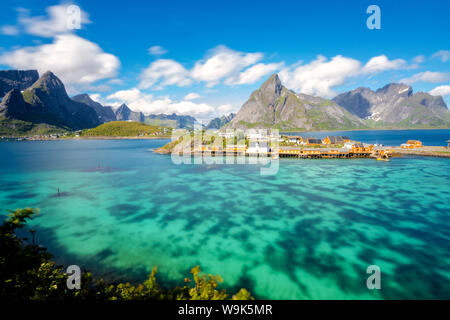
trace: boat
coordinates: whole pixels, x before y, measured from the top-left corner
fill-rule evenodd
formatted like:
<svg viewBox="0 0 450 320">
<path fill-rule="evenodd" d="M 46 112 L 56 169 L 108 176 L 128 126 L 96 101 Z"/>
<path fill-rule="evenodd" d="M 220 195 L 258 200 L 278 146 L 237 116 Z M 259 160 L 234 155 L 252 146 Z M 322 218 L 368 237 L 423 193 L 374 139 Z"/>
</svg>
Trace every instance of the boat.
<svg viewBox="0 0 450 320">
<path fill-rule="evenodd" d="M 387 158 L 383 158 L 379 157 L 377 158 L 376 159 L 376 160 L 381 161 L 388 161 L 386 162 L 391 161 Z"/>
</svg>

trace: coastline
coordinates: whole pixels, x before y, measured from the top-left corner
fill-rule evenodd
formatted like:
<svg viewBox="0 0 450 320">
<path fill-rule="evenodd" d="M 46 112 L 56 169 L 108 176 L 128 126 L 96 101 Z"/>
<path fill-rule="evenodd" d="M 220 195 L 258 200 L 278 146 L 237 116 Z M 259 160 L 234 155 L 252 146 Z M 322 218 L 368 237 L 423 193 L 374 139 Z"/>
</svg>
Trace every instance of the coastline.
<svg viewBox="0 0 450 320">
<path fill-rule="evenodd" d="M 124 136 L 82 136 L 78 137 L 65 137 L 53 138 L 49 138 L 41 139 L 43 138 L 25 137 L 6 137 L 0 141 L 8 141 L 12 140 L 21 141 L 50 141 L 73 140 L 141 140 L 164 139 L 171 139 L 171 137 L 167 136 L 156 137 L 140 136 L 132 136 L 128 137 Z"/>
<path fill-rule="evenodd" d="M 312 130 L 304 131 L 306 130 L 301 131 L 295 130 L 286 130 L 280 131 L 279 130 L 280 134 L 287 133 L 299 133 L 320 132 L 344 132 L 349 131 L 347 132 L 360 131 L 393 131 L 414 130 L 450 130 L 450 127 L 441 127 L 439 128 L 375 128 L 353 129 L 349 129 L 333 130 L 335 129 L 329 130 Z"/>
<path fill-rule="evenodd" d="M 142 140 L 163 139 L 171 139 L 171 137 L 169 136 L 154 137 L 144 136 L 129 136 L 131 137 L 123 136 L 82 136 L 78 137 L 68 138 L 70 140 L 121 140 Z M 66 140 L 63 138 L 61 139 L 54 139 L 57 140 Z"/>
</svg>

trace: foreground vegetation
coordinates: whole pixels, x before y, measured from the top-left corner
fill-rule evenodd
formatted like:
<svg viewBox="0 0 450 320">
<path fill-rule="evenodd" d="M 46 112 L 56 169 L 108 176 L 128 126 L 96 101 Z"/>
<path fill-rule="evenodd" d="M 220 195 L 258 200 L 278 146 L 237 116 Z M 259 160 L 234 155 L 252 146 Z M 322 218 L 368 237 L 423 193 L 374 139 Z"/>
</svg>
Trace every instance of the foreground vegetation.
<svg viewBox="0 0 450 320">
<path fill-rule="evenodd" d="M 219 283 L 223 281 L 220 276 L 201 274 L 198 265 L 191 270 L 192 278 L 184 279 L 185 285 L 167 289 L 160 287 L 156 278 L 157 268 L 154 267 L 148 279 L 136 286 L 129 283 L 107 283 L 102 279 L 95 280 L 90 272 L 82 272 L 80 290 L 68 290 L 67 285 L 68 276 L 63 269 L 50 260 L 52 256 L 45 248 L 36 244 L 34 238 L 35 230 L 30 230 L 31 239 L 17 237 L 16 230 L 24 228 L 27 220 L 37 213 L 35 209 L 27 208 L 14 210 L 0 227 L 0 299 L 15 300 L 223 300 L 229 297 L 225 290 L 218 290 Z M 235 300 L 244 300 L 253 299 L 247 289 L 242 289 L 231 298 Z"/>
</svg>

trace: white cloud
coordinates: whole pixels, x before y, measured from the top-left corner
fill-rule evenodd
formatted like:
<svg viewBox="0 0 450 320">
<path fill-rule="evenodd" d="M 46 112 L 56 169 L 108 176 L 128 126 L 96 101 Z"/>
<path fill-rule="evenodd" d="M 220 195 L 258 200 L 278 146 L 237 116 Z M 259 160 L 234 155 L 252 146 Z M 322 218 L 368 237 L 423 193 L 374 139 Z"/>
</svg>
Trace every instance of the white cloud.
<svg viewBox="0 0 450 320">
<path fill-rule="evenodd" d="M 206 58 L 197 61 L 191 70 L 187 69 L 177 61 L 168 59 L 160 59 L 153 62 L 145 69 L 141 72 L 139 87 L 141 89 L 146 89 L 155 86 L 157 90 L 169 85 L 185 86 L 193 83 L 193 81 L 205 82 L 207 87 L 211 87 L 218 84 L 225 78 L 225 84 L 230 84 L 253 83 L 266 74 L 279 68 L 280 64 L 260 64 L 248 69 L 240 74 L 243 69 L 254 64 L 264 56 L 260 53 L 247 53 L 235 51 L 223 46 L 219 46 L 210 50 Z"/>
<path fill-rule="evenodd" d="M 210 51 L 207 58 L 196 62 L 191 72 L 191 76 L 196 80 L 206 82 L 206 87 L 211 87 L 219 83 L 224 78 L 231 77 L 243 69 L 261 60 L 263 56 L 261 53 L 247 53 L 235 51 L 223 46 L 218 46 Z"/>
<path fill-rule="evenodd" d="M 400 82 L 404 83 L 409 85 L 418 82 L 423 82 L 436 83 L 445 81 L 449 78 L 449 74 L 446 73 L 426 71 L 424 72 L 417 73 L 410 77 L 409 78 L 401 79 Z"/>
<path fill-rule="evenodd" d="M 432 55 L 433 58 L 438 58 L 443 62 L 448 62 L 446 61 L 450 60 L 450 51 L 448 50 L 441 50 Z"/>
<path fill-rule="evenodd" d="M 18 20 L 19 24 L 24 28 L 26 33 L 44 37 L 52 37 L 73 32 L 73 28 L 71 28 L 73 20 L 73 13 L 67 9 L 73 4 L 64 4 L 46 7 L 47 16 L 40 16 L 32 17 L 28 16 L 28 11 L 25 11 L 20 14 Z M 88 16 L 88 14 L 80 9 L 79 14 L 80 12 L 79 19 L 80 27 L 84 24 L 90 23 Z"/>
<path fill-rule="evenodd" d="M 161 88 L 168 85 L 173 85 L 184 86 L 189 85 L 193 82 L 189 77 L 189 72 L 179 63 L 173 60 L 167 59 L 160 59 L 150 64 L 141 74 L 140 77 L 140 82 L 138 86 L 141 89 L 146 89 L 158 84 L 158 87 Z"/>
<path fill-rule="evenodd" d="M 160 46 L 153 46 L 148 49 L 149 54 L 154 55 L 162 55 L 168 52 L 167 51 L 167 50 Z"/>
<path fill-rule="evenodd" d="M 6 52 L 0 55 L 0 63 L 18 69 L 37 69 L 41 74 L 48 70 L 50 70 L 58 76 L 67 85 L 72 86 L 87 86 L 96 81 L 115 76 L 120 66 L 120 62 L 118 58 L 111 54 L 104 52 L 97 44 L 72 34 L 57 35 L 52 43 L 33 47 L 26 47 Z"/>
<path fill-rule="evenodd" d="M 263 77 L 278 70 L 283 67 L 284 63 L 271 63 L 269 64 L 259 63 L 255 65 L 248 68 L 244 71 L 238 74 L 237 76 L 226 79 L 225 83 L 231 85 L 252 84 L 258 81 Z"/>
<path fill-rule="evenodd" d="M 133 88 L 128 90 L 122 90 L 114 93 L 106 97 L 107 102 L 113 106 L 118 106 L 123 103 L 127 104 L 133 111 L 140 111 L 146 114 L 163 113 L 168 114 L 175 113 L 183 115 L 192 115 L 204 119 L 210 118 L 217 115 L 219 111 L 230 108 L 224 105 L 215 107 L 205 103 L 197 103 L 185 100 L 179 101 L 175 101 L 167 97 L 154 98 L 153 95 L 143 92 L 137 88 Z M 97 95 L 96 99 L 100 99 Z"/>
<path fill-rule="evenodd" d="M 232 112 L 236 113 L 240 108 L 241 107 L 237 107 L 230 104 L 227 104 L 220 106 L 217 108 L 220 113 L 223 114 L 228 114 Z"/>
<path fill-rule="evenodd" d="M 114 79 L 108 80 L 108 83 L 111 84 L 116 85 L 120 85 L 124 84 L 124 81 L 122 79 L 116 78 Z"/>
<path fill-rule="evenodd" d="M 282 82 L 289 88 L 307 94 L 316 95 L 326 97 L 331 97 L 335 95 L 335 92 L 331 89 L 334 87 L 343 84 L 348 77 L 356 76 L 361 71 L 361 63 L 357 60 L 339 55 L 329 60 L 323 56 L 318 56 L 317 59 L 305 65 L 300 64 L 298 67 L 290 68 L 286 68 L 280 71 L 279 75 Z"/>
<path fill-rule="evenodd" d="M 18 27 L 17 26 L 9 25 L 5 25 L 0 28 L 0 33 L 4 34 L 5 35 L 18 35 L 20 32 Z"/>
<path fill-rule="evenodd" d="M 443 86 L 439 86 L 433 89 L 429 92 L 432 95 L 439 95 L 443 96 L 450 95 L 450 85 L 441 85 Z"/>
<path fill-rule="evenodd" d="M 101 95 L 97 93 L 92 93 L 94 94 L 90 94 L 89 97 L 96 102 L 97 102 L 103 105 L 104 106 L 108 105 L 107 104 L 103 99 Z"/>
<path fill-rule="evenodd" d="M 406 67 L 407 64 L 405 60 L 401 59 L 390 60 L 384 55 L 379 55 L 381 56 L 372 57 L 365 65 L 362 70 L 362 73 L 369 74 L 373 74 L 386 71 L 389 70 L 395 70 L 400 69 L 404 67 Z"/>
<path fill-rule="evenodd" d="M 424 62 L 426 58 L 425 57 L 424 55 L 419 55 L 415 57 L 412 60 L 412 62 L 419 64 Z"/>
<path fill-rule="evenodd" d="M 136 101 L 143 98 L 152 99 L 152 95 L 144 95 L 140 90 L 136 88 L 132 88 L 132 89 L 125 90 L 121 90 L 107 96 L 108 101 L 109 100 L 116 100 L 120 102 L 127 102 Z"/>
<path fill-rule="evenodd" d="M 185 95 L 183 99 L 186 100 L 193 100 L 197 99 L 201 97 L 199 94 L 195 93 L 190 93 L 186 95 Z"/>
</svg>

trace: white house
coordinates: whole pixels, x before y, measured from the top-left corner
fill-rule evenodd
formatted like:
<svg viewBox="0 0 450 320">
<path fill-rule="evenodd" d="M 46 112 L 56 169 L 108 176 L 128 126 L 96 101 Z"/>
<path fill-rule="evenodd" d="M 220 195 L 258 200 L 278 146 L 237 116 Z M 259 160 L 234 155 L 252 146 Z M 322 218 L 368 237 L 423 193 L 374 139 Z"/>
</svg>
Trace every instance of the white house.
<svg viewBox="0 0 450 320">
<path fill-rule="evenodd" d="M 268 153 L 270 150 L 269 145 L 267 141 L 250 141 L 249 144 L 249 148 L 247 149 L 247 153 L 253 154 L 256 153 Z"/>
<path fill-rule="evenodd" d="M 354 144 L 356 143 L 352 142 L 345 142 L 344 144 L 344 148 L 348 149 L 352 149 Z"/>
</svg>

